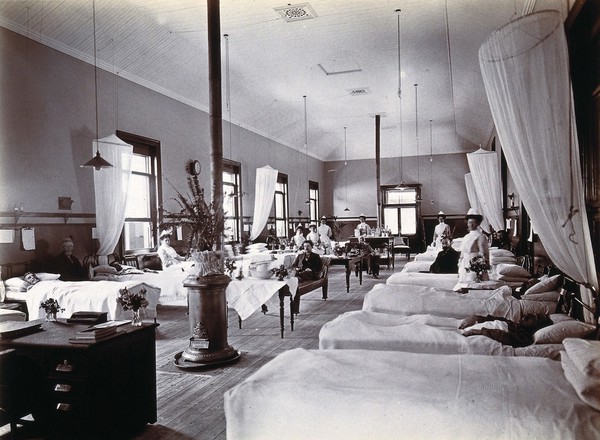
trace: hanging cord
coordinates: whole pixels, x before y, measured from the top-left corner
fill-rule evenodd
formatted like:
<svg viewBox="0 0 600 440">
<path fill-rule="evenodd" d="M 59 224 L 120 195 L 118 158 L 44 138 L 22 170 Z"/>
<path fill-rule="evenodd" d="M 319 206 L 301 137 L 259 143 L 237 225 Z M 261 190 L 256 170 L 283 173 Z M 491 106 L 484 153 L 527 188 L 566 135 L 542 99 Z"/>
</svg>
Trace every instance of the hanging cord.
<svg viewBox="0 0 600 440">
<path fill-rule="evenodd" d="M 93 32 L 94 64 L 94 79 L 95 93 L 96 131 L 96 146 L 97 152 L 99 147 L 98 143 L 99 133 L 99 126 L 98 103 L 98 90 L 97 67 L 97 53 L 96 30 L 96 19 L 95 0 L 93 2 Z"/>
<path fill-rule="evenodd" d="M 577 215 L 580 209 L 575 209 L 574 202 L 574 190 L 575 186 L 573 170 L 573 124 L 572 126 L 573 118 L 573 114 L 571 90 L 571 80 L 570 69 L 567 70 L 567 85 L 569 97 L 569 112 L 568 116 L 569 124 L 569 162 L 570 184 L 570 204 L 568 216 L 562 226 L 564 229 L 569 223 L 570 231 L 568 238 L 572 243 L 577 244 L 579 243 L 575 240 L 576 233 L 572 218 Z"/>
<path fill-rule="evenodd" d="M 453 74 L 453 70 L 451 53 L 449 28 L 448 7 L 447 0 L 445 2 L 445 18 L 446 30 L 447 50 L 449 71 L 451 99 L 453 108 L 453 118 L 454 130 L 457 134 L 456 113 L 454 97 Z"/>
<path fill-rule="evenodd" d="M 347 201 L 348 199 L 347 195 L 348 195 L 347 189 L 348 185 L 347 166 L 347 128 L 345 125 L 344 130 L 344 160 L 345 180 L 345 189 L 346 209 L 347 209 L 348 205 Z"/>
<path fill-rule="evenodd" d="M 400 179 L 400 185 L 403 185 L 403 132 L 402 109 L 402 82 L 401 59 L 401 24 L 400 15 L 401 9 L 397 9 L 397 31 L 398 65 L 398 87 L 399 109 L 399 119 L 400 141 L 400 153 L 399 157 Z"/>
<path fill-rule="evenodd" d="M 420 184 L 420 172 L 419 149 L 419 143 L 418 120 L 418 84 L 414 83 L 415 91 L 415 126 L 416 146 L 417 168 L 417 184 Z M 421 200 L 420 194 L 416 200 L 419 201 Z"/>
<path fill-rule="evenodd" d="M 432 151 L 433 147 L 432 140 L 432 120 L 429 120 L 430 132 L 430 171 L 431 201 L 432 206 L 434 203 L 433 195 L 434 195 L 433 174 L 433 156 Z"/>
</svg>

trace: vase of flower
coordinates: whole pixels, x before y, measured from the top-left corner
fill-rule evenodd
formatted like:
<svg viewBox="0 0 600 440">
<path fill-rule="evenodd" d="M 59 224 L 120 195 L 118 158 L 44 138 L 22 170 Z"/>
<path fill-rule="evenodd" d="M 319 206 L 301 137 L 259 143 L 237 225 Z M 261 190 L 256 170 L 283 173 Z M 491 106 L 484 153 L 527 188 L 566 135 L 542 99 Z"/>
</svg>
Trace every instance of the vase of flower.
<svg viewBox="0 0 600 440">
<path fill-rule="evenodd" d="M 48 298 L 47 300 L 40 303 L 40 308 L 44 309 L 45 313 L 45 321 L 57 321 L 57 313 L 60 311 L 64 311 L 65 309 L 60 307 L 58 301 L 53 298 Z"/>
<path fill-rule="evenodd" d="M 132 292 L 126 288 L 119 290 L 119 295 L 116 300 L 118 304 L 122 307 L 124 311 L 131 310 L 133 314 L 131 324 L 133 326 L 142 326 L 143 317 L 142 312 L 144 308 L 148 306 L 149 302 L 145 297 L 146 293 L 146 289 L 142 287 L 138 292 Z"/>
<path fill-rule="evenodd" d="M 142 326 L 142 322 L 143 320 L 141 314 L 141 310 L 142 309 L 138 308 L 132 310 L 133 314 L 131 324 L 133 327 Z"/>
</svg>

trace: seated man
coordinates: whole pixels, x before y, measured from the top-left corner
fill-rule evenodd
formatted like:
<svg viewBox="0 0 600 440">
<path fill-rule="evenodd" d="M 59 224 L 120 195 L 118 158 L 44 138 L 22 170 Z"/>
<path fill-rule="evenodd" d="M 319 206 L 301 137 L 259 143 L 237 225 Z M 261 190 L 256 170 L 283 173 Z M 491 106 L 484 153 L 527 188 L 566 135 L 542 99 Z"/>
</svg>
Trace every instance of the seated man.
<svg viewBox="0 0 600 440">
<path fill-rule="evenodd" d="M 445 274 L 458 273 L 458 261 L 461 254 L 451 246 L 452 242 L 451 238 L 447 236 L 442 236 L 441 241 L 442 250 L 438 253 L 436 258 L 430 267 L 430 273 L 436 273 Z"/>
<path fill-rule="evenodd" d="M 547 315 L 530 313 L 524 315 L 518 323 L 514 322 L 502 317 L 496 317 L 489 315 L 484 317 L 476 315 L 467 318 L 459 325 L 459 329 L 464 329 L 472 326 L 478 323 L 493 321 L 498 321 L 506 323 L 506 330 L 485 328 L 475 329 L 470 329 L 463 332 L 463 336 L 467 336 L 482 335 L 491 338 L 505 345 L 509 345 L 515 347 L 524 347 L 532 344 L 534 341 L 533 335 L 538 330 L 554 323 Z"/>
<path fill-rule="evenodd" d="M 292 264 L 291 269 L 296 271 L 294 275 L 301 281 L 306 280 L 313 280 L 318 279 L 322 271 L 322 261 L 320 256 L 312 252 L 313 244 L 310 240 L 305 240 L 303 244 L 302 243 L 303 252 L 299 253 Z"/>
<path fill-rule="evenodd" d="M 81 281 L 86 279 L 85 272 L 80 262 L 75 255 L 73 255 L 74 244 L 72 238 L 64 238 L 62 245 L 63 251 L 56 257 L 54 263 L 55 267 L 53 272 L 61 274 L 60 280 L 67 281 Z"/>
</svg>

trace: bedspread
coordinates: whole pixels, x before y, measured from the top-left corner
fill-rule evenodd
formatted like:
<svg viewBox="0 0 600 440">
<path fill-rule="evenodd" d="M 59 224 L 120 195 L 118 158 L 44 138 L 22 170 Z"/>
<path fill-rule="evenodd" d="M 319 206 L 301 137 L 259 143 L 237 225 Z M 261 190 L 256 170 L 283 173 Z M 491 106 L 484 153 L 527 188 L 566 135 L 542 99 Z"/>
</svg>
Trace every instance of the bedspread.
<svg viewBox="0 0 600 440">
<path fill-rule="evenodd" d="M 51 281 L 41 281 L 33 286 L 25 295 L 30 320 L 45 318 L 45 312 L 40 307 L 40 303 L 50 298 L 56 299 L 64 311 L 58 313 L 58 317 L 68 318 L 76 311 L 108 312 L 108 320 L 130 319 L 132 315 L 131 310 L 125 311 L 118 305 L 116 300 L 119 295 L 119 290 L 125 287 L 136 293 L 141 288 L 146 289 L 146 299 L 150 302 L 144 311 L 146 318 L 156 318 L 156 309 L 161 289 L 136 281 L 131 281 L 119 283 L 108 281 L 66 281 L 55 280 Z"/>
<path fill-rule="evenodd" d="M 283 353 L 259 369 L 256 373 L 226 392 L 224 401 L 228 440 L 268 440 L 281 438 L 284 432 L 285 439 L 341 439 L 348 440 L 427 439 L 495 440 L 530 439 L 585 439 L 600 438 L 600 412 L 593 409 L 580 400 L 563 373 L 560 362 L 540 358 L 419 354 L 412 353 L 354 350 L 315 350 L 295 349 Z"/>
<path fill-rule="evenodd" d="M 409 316 L 372 312 L 363 310 L 344 313 L 322 327 L 319 334 L 319 349 L 361 349 L 440 354 L 476 354 L 510 356 L 522 355 L 548 357 L 556 360 L 560 359 L 560 352 L 563 348 L 562 344 L 551 344 L 523 349 L 508 346 L 485 336 L 475 336 L 465 337 L 458 328 L 463 319 L 419 314 Z"/>
<path fill-rule="evenodd" d="M 556 302 L 519 300 L 513 297 L 510 287 L 504 286 L 494 290 L 478 290 L 463 294 L 451 291 L 422 286 L 377 284 L 365 296 L 362 309 L 368 311 L 409 315 L 416 314 L 428 314 L 445 317 L 464 318 L 471 315 L 489 315 L 503 317 L 513 321 L 518 322 L 524 313 L 539 313 L 550 314 L 555 312 Z"/>
</svg>

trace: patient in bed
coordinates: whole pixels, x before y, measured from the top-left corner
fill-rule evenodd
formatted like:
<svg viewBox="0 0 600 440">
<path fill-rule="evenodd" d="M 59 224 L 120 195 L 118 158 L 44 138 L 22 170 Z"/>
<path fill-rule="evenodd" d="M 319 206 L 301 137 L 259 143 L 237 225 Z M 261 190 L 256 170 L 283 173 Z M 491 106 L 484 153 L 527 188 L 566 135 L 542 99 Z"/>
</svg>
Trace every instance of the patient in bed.
<svg viewBox="0 0 600 440">
<path fill-rule="evenodd" d="M 41 281 L 36 275 L 36 274 L 32 272 L 28 272 L 23 275 L 23 277 L 24 283 L 20 289 L 22 292 L 26 292 L 32 287 L 36 284 Z"/>
<path fill-rule="evenodd" d="M 513 347 L 524 347 L 530 345 L 534 342 L 534 333 L 538 330 L 554 323 L 548 315 L 528 313 L 524 315 L 518 323 L 512 321 L 502 317 L 497 317 L 489 315 L 485 316 L 474 315 L 466 319 L 459 325 L 459 329 L 468 329 L 463 332 L 463 336 L 469 336 L 482 335 L 495 340 L 505 345 L 509 345 Z M 488 328 L 484 327 L 478 328 L 468 328 L 471 327 L 481 327 L 476 324 L 495 321 L 500 324 L 499 328 Z"/>
<path fill-rule="evenodd" d="M 163 231 L 160 235 L 160 241 L 161 243 L 157 250 L 158 255 L 161 261 L 163 269 L 177 264 L 183 261 L 185 261 L 185 257 L 179 255 L 171 245 L 170 246 L 171 235 L 170 231 Z"/>
</svg>

